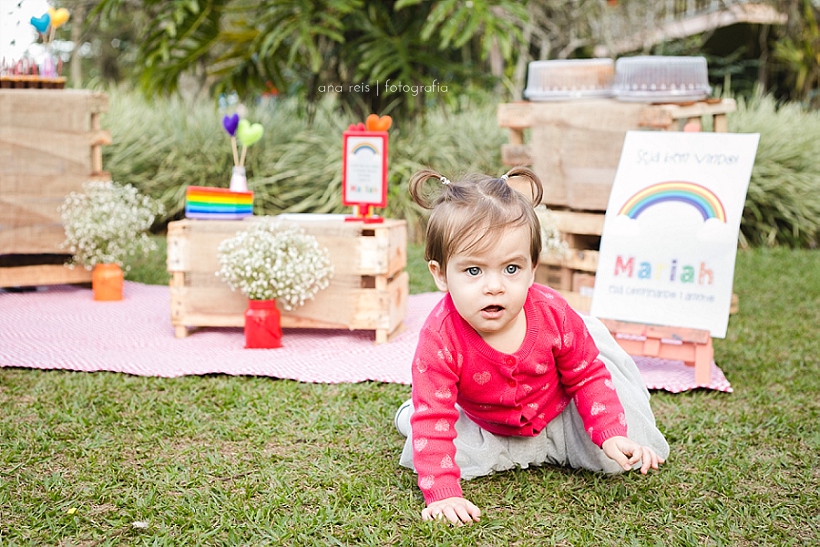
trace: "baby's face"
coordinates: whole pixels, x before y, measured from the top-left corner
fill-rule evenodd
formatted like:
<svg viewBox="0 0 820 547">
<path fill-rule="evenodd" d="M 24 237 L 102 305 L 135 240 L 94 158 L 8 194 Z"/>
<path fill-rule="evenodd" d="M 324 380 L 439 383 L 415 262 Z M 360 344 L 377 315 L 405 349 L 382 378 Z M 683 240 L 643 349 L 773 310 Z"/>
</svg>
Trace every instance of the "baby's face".
<svg viewBox="0 0 820 547">
<path fill-rule="evenodd" d="M 512 326 L 521 313 L 529 288 L 534 282 L 534 272 L 530 252 L 530 231 L 527 226 L 506 229 L 501 233 L 486 236 L 496 238 L 494 243 L 479 251 L 459 252 L 451 256 L 447 263 L 446 272 L 442 272 L 437 263 L 431 263 L 430 268 L 439 289 L 450 293 L 457 311 L 483 338 L 503 336 Z"/>
</svg>

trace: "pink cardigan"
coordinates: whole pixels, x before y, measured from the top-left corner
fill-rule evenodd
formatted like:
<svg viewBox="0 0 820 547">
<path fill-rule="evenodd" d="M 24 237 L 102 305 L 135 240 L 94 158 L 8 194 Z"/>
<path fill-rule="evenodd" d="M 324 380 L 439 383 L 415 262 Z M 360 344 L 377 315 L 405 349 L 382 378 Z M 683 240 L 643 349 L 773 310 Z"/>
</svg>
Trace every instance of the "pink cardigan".
<svg viewBox="0 0 820 547">
<path fill-rule="evenodd" d="M 484 429 L 497 435 L 514 436 L 536 436 L 574 400 L 587 432 L 594 443 L 600 446 L 607 438 L 627 435 L 624 412 L 605 365 L 597 358 L 599 353 L 581 318 L 558 293 L 547 287 L 535 284 L 531 287 L 524 306 L 527 320 L 527 333 L 519 350 L 512 354 L 501 353 L 487 345 L 467 322 L 458 315 L 449 293 L 433 310 L 422 328 L 412 367 L 412 397 L 415 410 L 411 418 L 414 465 L 418 474 L 418 482 L 427 504 L 445 498 L 462 496 L 459 467 L 455 464 L 455 423 L 458 417 L 456 402 L 471 419 Z"/>
</svg>

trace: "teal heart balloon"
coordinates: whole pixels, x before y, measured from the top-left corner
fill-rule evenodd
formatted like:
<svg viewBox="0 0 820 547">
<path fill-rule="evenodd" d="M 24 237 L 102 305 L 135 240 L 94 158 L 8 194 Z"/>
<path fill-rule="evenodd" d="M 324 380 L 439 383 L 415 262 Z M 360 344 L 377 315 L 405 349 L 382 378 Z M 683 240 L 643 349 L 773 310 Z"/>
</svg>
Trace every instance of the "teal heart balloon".
<svg viewBox="0 0 820 547">
<path fill-rule="evenodd" d="M 31 17 L 30 22 L 35 28 L 39 33 L 44 34 L 47 30 L 50 24 L 51 20 L 50 15 L 46 13 L 39 17 Z"/>
<path fill-rule="evenodd" d="M 238 140 L 243 146 L 248 147 L 260 140 L 264 132 L 264 127 L 258 123 L 252 124 L 245 119 L 241 119 L 238 124 L 236 131 L 236 136 Z"/>
</svg>

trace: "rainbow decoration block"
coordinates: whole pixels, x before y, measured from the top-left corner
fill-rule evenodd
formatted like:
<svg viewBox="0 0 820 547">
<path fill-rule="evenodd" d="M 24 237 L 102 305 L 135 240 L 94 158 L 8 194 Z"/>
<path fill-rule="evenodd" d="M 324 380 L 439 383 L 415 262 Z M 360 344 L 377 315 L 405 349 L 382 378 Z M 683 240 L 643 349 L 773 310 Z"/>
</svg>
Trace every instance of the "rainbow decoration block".
<svg viewBox="0 0 820 547">
<path fill-rule="evenodd" d="M 185 214 L 186 218 L 201 219 L 230 220 L 245 218 L 253 215 L 253 192 L 236 192 L 221 188 L 189 186 L 186 192 L 186 201 Z"/>
</svg>

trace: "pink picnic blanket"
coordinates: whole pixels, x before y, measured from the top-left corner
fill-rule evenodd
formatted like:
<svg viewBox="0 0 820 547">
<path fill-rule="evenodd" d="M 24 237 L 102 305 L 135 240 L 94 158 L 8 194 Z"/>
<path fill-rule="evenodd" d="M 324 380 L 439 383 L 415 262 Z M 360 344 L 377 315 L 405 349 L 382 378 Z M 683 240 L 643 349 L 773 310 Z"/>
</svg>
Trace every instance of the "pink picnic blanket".
<svg viewBox="0 0 820 547">
<path fill-rule="evenodd" d="M 122 302 L 96 302 L 89 289 L 66 285 L 46 286 L 32 292 L 8 292 L 0 289 L 0 366 L 97 372 L 105 371 L 147 376 L 170 377 L 216 373 L 235 375 L 255 375 L 318 383 L 348 383 L 368 381 L 407 384 L 411 382 L 410 366 L 421 326 L 432 308 L 443 296 L 439 293 L 428 293 L 409 296 L 407 313 L 402 331 L 387 344 L 376 344 L 374 331 L 284 329 L 283 348 L 267 350 L 244 349 L 244 335 L 241 328 L 205 328 L 196 330 L 186 338 L 176 338 L 170 319 L 170 296 L 168 287 L 126 282 Z M 694 369 L 680 362 L 638 357 L 636 361 L 648 388 L 679 392 L 694 388 Z M 713 363 L 711 389 L 730 392 L 731 387 L 720 369 Z"/>
</svg>

